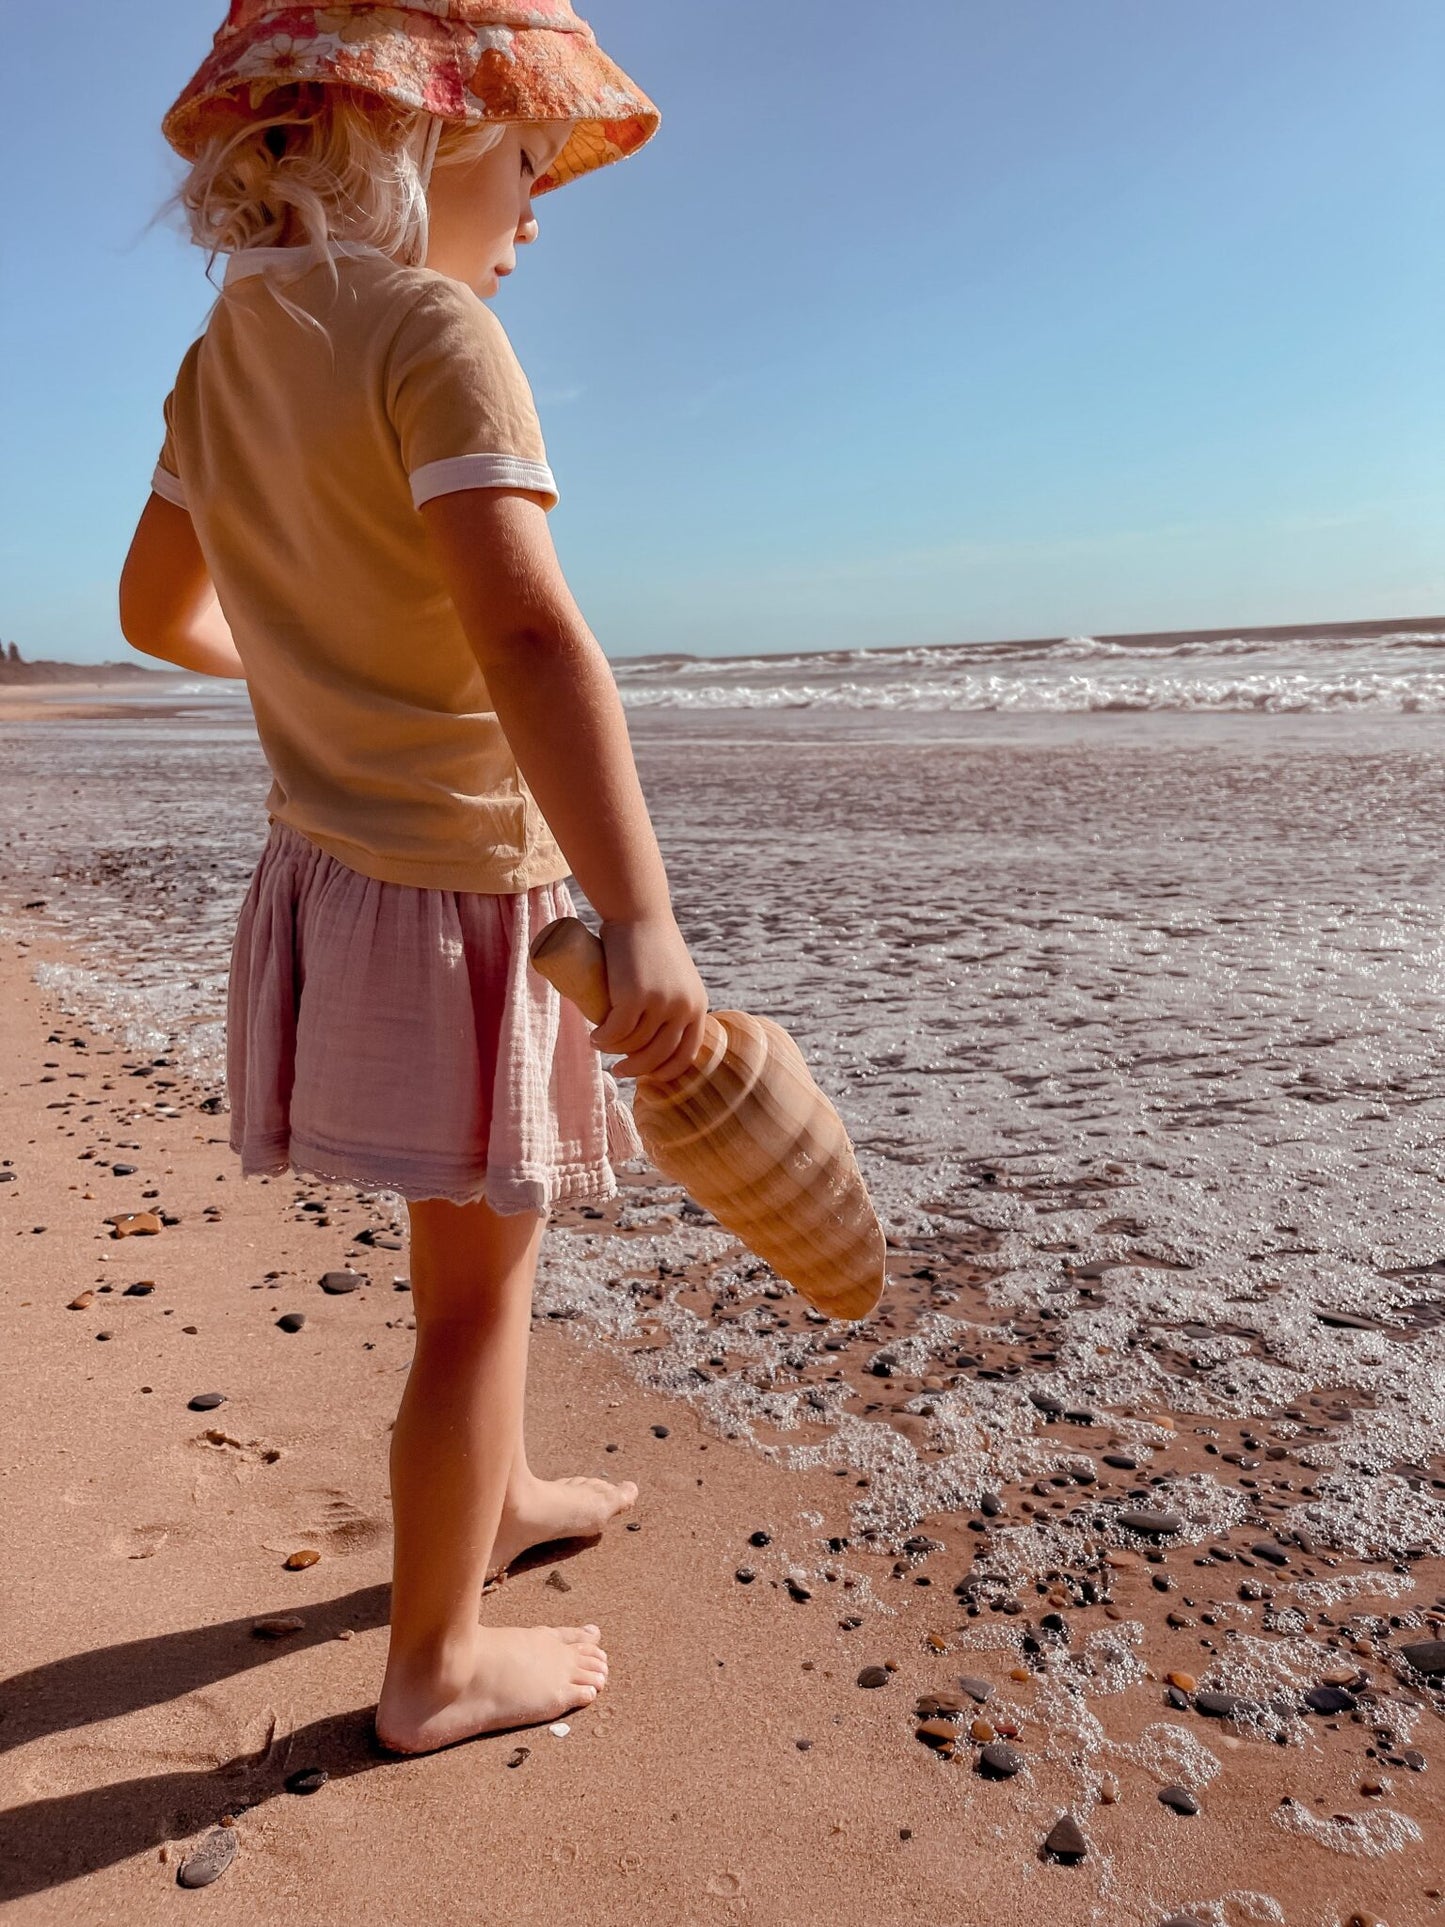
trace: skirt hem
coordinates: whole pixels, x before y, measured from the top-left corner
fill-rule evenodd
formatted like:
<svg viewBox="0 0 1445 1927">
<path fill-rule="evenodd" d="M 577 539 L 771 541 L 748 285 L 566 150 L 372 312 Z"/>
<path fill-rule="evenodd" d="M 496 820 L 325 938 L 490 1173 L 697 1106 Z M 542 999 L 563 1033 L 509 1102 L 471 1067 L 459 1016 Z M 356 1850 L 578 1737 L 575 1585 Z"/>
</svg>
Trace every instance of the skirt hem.
<svg viewBox="0 0 1445 1927">
<path fill-rule="evenodd" d="M 556 1204 L 612 1199 L 620 1189 L 611 1163 L 587 1163 L 561 1168 L 551 1163 L 538 1167 L 536 1177 L 523 1170 L 500 1171 L 490 1168 L 484 1174 L 439 1182 L 338 1167 L 347 1161 L 323 1154 L 310 1154 L 293 1141 L 270 1152 L 232 1148 L 241 1157 L 242 1179 L 293 1175 L 346 1185 L 359 1190 L 391 1193 L 410 1203 L 439 1199 L 461 1206 L 485 1200 L 500 1216 L 528 1212 L 544 1214 Z"/>
</svg>

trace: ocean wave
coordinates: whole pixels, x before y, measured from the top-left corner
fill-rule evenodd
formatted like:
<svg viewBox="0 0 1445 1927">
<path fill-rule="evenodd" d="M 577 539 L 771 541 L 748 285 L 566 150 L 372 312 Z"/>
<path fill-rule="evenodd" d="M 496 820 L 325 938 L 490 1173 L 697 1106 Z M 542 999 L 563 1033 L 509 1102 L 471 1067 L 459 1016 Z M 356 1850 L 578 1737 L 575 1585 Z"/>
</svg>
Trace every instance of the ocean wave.
<svg viewBox="0 0 1445 1927">
<path fill-rule="evenodd" d="M 1363 675 L 1330 679 L 1304 673 L 1227 677 L 1096 677 L 1077 675 L 1046 679 L 964 675 L 949 681 L 802 683 L 771 685 L 727 684 L 621 690 L 623 705 L 633 709 L 742 710 L 814 709 L 1028 713 L 1122 712 L 1327 713 L 1345 712 L 1430 713 L 1445 711 L 1445 674 Z"/>
</svg>

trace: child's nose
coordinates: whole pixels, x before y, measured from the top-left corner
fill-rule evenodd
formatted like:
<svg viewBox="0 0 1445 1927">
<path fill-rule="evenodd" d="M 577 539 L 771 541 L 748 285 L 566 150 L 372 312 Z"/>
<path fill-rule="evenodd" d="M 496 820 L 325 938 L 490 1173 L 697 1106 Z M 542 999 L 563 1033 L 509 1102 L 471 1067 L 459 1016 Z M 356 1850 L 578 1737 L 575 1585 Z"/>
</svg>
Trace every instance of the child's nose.
<svg viewBox="0 0 1445 1927">
<path fill-rule="evenodd" d="M 530 243 L 538 237 L 539 227 L 535 217 L 529 215 L 526 220 L 519 225 L 517 232 L 518 241 L 524 243 Z"/>
</svg>

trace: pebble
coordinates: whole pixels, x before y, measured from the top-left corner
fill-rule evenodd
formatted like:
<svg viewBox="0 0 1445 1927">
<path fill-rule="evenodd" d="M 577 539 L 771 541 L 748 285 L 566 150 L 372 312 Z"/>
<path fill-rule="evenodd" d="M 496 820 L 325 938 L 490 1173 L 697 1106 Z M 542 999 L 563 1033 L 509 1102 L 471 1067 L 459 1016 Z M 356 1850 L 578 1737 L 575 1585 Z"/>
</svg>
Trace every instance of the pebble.
<svg viewBox="0 0 1445 1927">
<path fill-rule="evenodd" d="M 111 1331 L 107 1330 L 97 1331 L 95 1335 L 96 1341 L 108 1341 L 114 1338 L 115 1334 Z"/>
<path fill-rule="evenodd" d="M 1313 1711 L 1324 1714 L 1353 1711 L 1359 1705 L 1355 1695 L 1339 1687 L 1328 1685 L 1318 1685 L 1308 1689 L 1304 1695 L 1305 1704 Z"/>
<path fill-rule="evenodd" d="M 329 1271 L 319 1279 L 321 1289 L 331 1295 L 342 1295 L 354 1292 L 360 1288 L 364 1280 L 362 1275 L 349 1270 Z"/>
<path fill-rule="evenodd" d="M 978 1704 L 985 1704 L 995 1689 L 990 1681 L 974 1676 L 957 1676 L 956 1683 L 960 1690 L 968 1695 Z"/>
<path fill-rule="evenodd" d="M 137 1281 L 126 1287 L 123 1295 L 140 1297 L 150 1295 L 155 1289 L 154 1283 L 150 1281 Z"/>
<path fill-rule="evenodd" d="M 288 1776 L 285 1781 L 287 1790 L 297 1795 L 309 1795 L 318 1791 L 329 1781 L 329 1772 L 318 1767 L 310 1767 L 297 1770 Z"/>
<path fill-rule="evenodd" d="M 530 1748 L 523 1746 L 517 1746 L 508 1757 L 505 1763 L 508 1768 L 515 1768 L 521 1766 L 530 1755 Z"/>
<path fill-rule="evenodd" d="M 197 1395 L 188 1402 L 188 1409 L 199 1412 L 210 1411 L 227 1402 L 225 1395 L 218 1392 L 211 1392 Z"/>
<path fill-rule="evenodd" d="M 958 1738 L 957 1729 L 951 1721 L 940 1718 L 932 1718 L 922 1722 L 916 1729 L 916 1737 L 925 1743 L 936 1748 L 951 1748 Z"/>
<path fill-rule="evenodd" d="M 765 1531 L 759 1530 L 750 1534 L 749 1543 L 755 1547 L 764 1547 L 771 1543 L 770 1535 Z"/>
<path fill-rule="evenodd" d="M 561 1592 L 566 1592 L 572 1589 L 571 1582 L 567 1580 L 559 1569 L 553 1569 L 548 1575 L 545 1584 Z"/>
<path fill-rule="evenodd" d="M 235 1830 L 218 1827 L 207 1834 L 198 1847 L 179 1864 L 176 1883 L 183 1888 L 198 1888 L 211 1884 L 225 1872 L 235 1858 L 238 1844 Z"/>
<path fill-rule="evenodd" d="M 1119 1783 L 1111 1777 L 1106 1777 L 1101 1782 L 1099 1788 L 1099 1799 L 1102 1804 L 1111 1805 L 1117 1803 L 1120 1795 Z"/>
<path fill-rule="evenodd" d="M 856 1684 L 863 1688 L 880 1688 L 888 1683 L 890 1675 L 887 1669 L 878 1665 L 871 1665 L 863 1668 L 857 1676 Z"/>
<path fill-rule="evenodd" d="M 302 1330 L 306 1322 L 306 1315 L 301 1312 L 290 1312 L 284 1314 L 275 1321 L 278 1329 L 288 1333 L 296 1333 Z"/>
<path fill-rule="evenodd" d="M 735 1578 L 739 1583 L 748 1584 L 752 1583 L 756 1576 L 755 1571 L 747 1567 L 739 1567 L 735 1573 Z"/>
<path fill-rule="evenodd" d="M 104 1221 L 113 1227 L 112 1238 L 120 1238 L 132 1235 L 158 1235 L 162 1229 L 162 1220 L 154 1211 L 128 1214 L 119 1214 L 108 1218 Z"/>
<path fill-rule="evenodd" d="M 1104 1463 L 1114 1468 L 1124 1470 L 1137 1470 L 1137 1459 L 1131 1455 L 1125 1453 L 1111 1452 L 1106 1452 L 1101 1455 Z"/>
<path fill-rule="evenodd" d="M 670 1436 L 670 1428 L 664 1425 L 653 1425 L 651 1428 L 652 1435 L 660 1439 Z"/>
<path fill-rule="evenodd" d="M 1045 1851 L 1068 1863 L 1080 1860 L 1087 1855 L 1088 1844 L 1076 1821 L 1066 1813 L 1058 1820 L 1044 1841 Z"/>
<path fill-rule="evenodd" d="M 1163 1535 L 1177 1533 L 1183 1530 L 1184 1521 L 1180 1514 L 1162 1511 L 1127 1509 L 1117 1515 L 1118 1523 L 1127 1529 L 1144 1534 Z"/>
<path fill-rule="evenodd" d="M 92 1290 L 85 1290 L 69 1303 L 67 1308 L 74 1311 L 83 1311 L 93 1303 L 96 1293 Z"/>
<path fill-rule="evenodd" d="M 559 1738 L 566 1737 L 571 1731 L 570 1725 L 566 1722 L 557 1722 L 550 1725 L 548 1730 L 554 1736 Z"/>
<path fill-rule="evenodd" d="M 1186 1694 L 1193 1694 L 1197 1689 L 1197 1681 L 1195 1677 L 1185 1672 L 1177 1672 L 1171 1671 L 1166 1676 L 1167 1682 Z"/>
<path fill-rule="evenodd" d="M 1201 1922 L 1194 1916 L 1180 1914 L 1171 1916 L 1161 1923 L 1161 1927 L 1206 1927 L 1206 1923 Z"/>
<path fill-rule="evenodd" d="M 1226 1719 L 1244 1716 L 1262 1710 L 1257 1703 L 1231 1694 L 1215 1691 L 1202 1691 L 1195 1695 L 1194 1708 L 1205 1716 Z"/>
<path fill-rule="evenodd" d="M 1445 1673 L 1445 1640 L 1436 1639 L 1404 1645 L 1399 1649 L 1402 1657 L 1417 1671 L 1427 1676 L 1435 1676 Z"/>
<path fill-rule="evenodd" d="M 284 1563 L 284 1568 L 288 1570 L 300 1570 L 308 1568 L 320 1561 L 321 1555 L 316 1549 L 302 1549 L 288 1555 Z"/>
<path fill-rule="evenodd" d="M 1001 1741 L 994 1741 L 983 1746 L 978 1761 L 979 1770 L 987 1777 L 1004 1779 L 1012 1777 L 1022 1770 L 1024 1758 L 1016 1749 Z"/>
<path fill-rule="evenodd" d="M 287 1615 L 259 1619 L 253 1623 L 251 1630 L 254 1636 L 270 1640 L 278 1640 L 303 1630 L 306 1622 L 300 1616 Z"/>
<path fill-rule="evenodd" d="M 987 1744 L 993 1742 L 996 1737 L 995 1729 L 990 1722 L 980 1717 L 973 1720 L 969 1727 L 970 1737 L 979 1744 Z"/>
<path fill-rule="evenodd" d="M 790 1575 L 785 1582 L 786 1588 L 791 1598 L 797 1603 L 806 1603 L 811 1600 L 812 1594 L 809 1588 L 798 1579 Z"/>
<path fill-rule="evenodd" d="M 119 1176 L 128 1176 L 136 1174 L 138 1167 L 127 1163 L 116 1163 L 111 1166 L 113 1174 Z"/>
<path fill-rule="evenodd" d="M 1158 1791 L 1157 1798 L 1163 1804 L 1182 1815 L 1189 1816 L 1197 1814 L 1199 1810 L 1198 1801 L 1188 1789 L 1178 1785 L 1168 1785 Z"/>
</svg>

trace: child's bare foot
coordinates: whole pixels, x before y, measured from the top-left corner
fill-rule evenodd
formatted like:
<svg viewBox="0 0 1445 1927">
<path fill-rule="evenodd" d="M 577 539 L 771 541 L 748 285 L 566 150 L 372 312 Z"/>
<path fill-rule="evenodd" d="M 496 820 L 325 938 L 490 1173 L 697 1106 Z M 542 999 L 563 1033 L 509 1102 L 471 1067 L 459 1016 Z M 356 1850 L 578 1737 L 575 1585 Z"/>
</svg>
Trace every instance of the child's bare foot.
<svg viewBox="0 0 1445 1927">
<path fill-rule="evenodd" d="M 639 1490 L 633 1481 L 615 1484 L 600 1478 L 573 1476 L 552 1480 L 532 1479 L 515 1500 L 511 1494 L 504 1506 L 492 1552 L 488 1582 L 529 1547 L 559 1539 L 599 1534 L 609 1519 L 632 1506 Z"/>
<path fill-rule="evenodd" d="M 476 1628 L 474 1647 L 440 1676 L 437 1672 L 411 1673 L 389 1660 L 375 1719 L 376 1738 L 391 1751 L 421 1754 L 485 1732 L 553 1721 L 570 1711 L 591 1703 L 606 1682 L 608 1669 L 598 1627 L 590 1624 L 576 1627 Z"/>
</svg>

